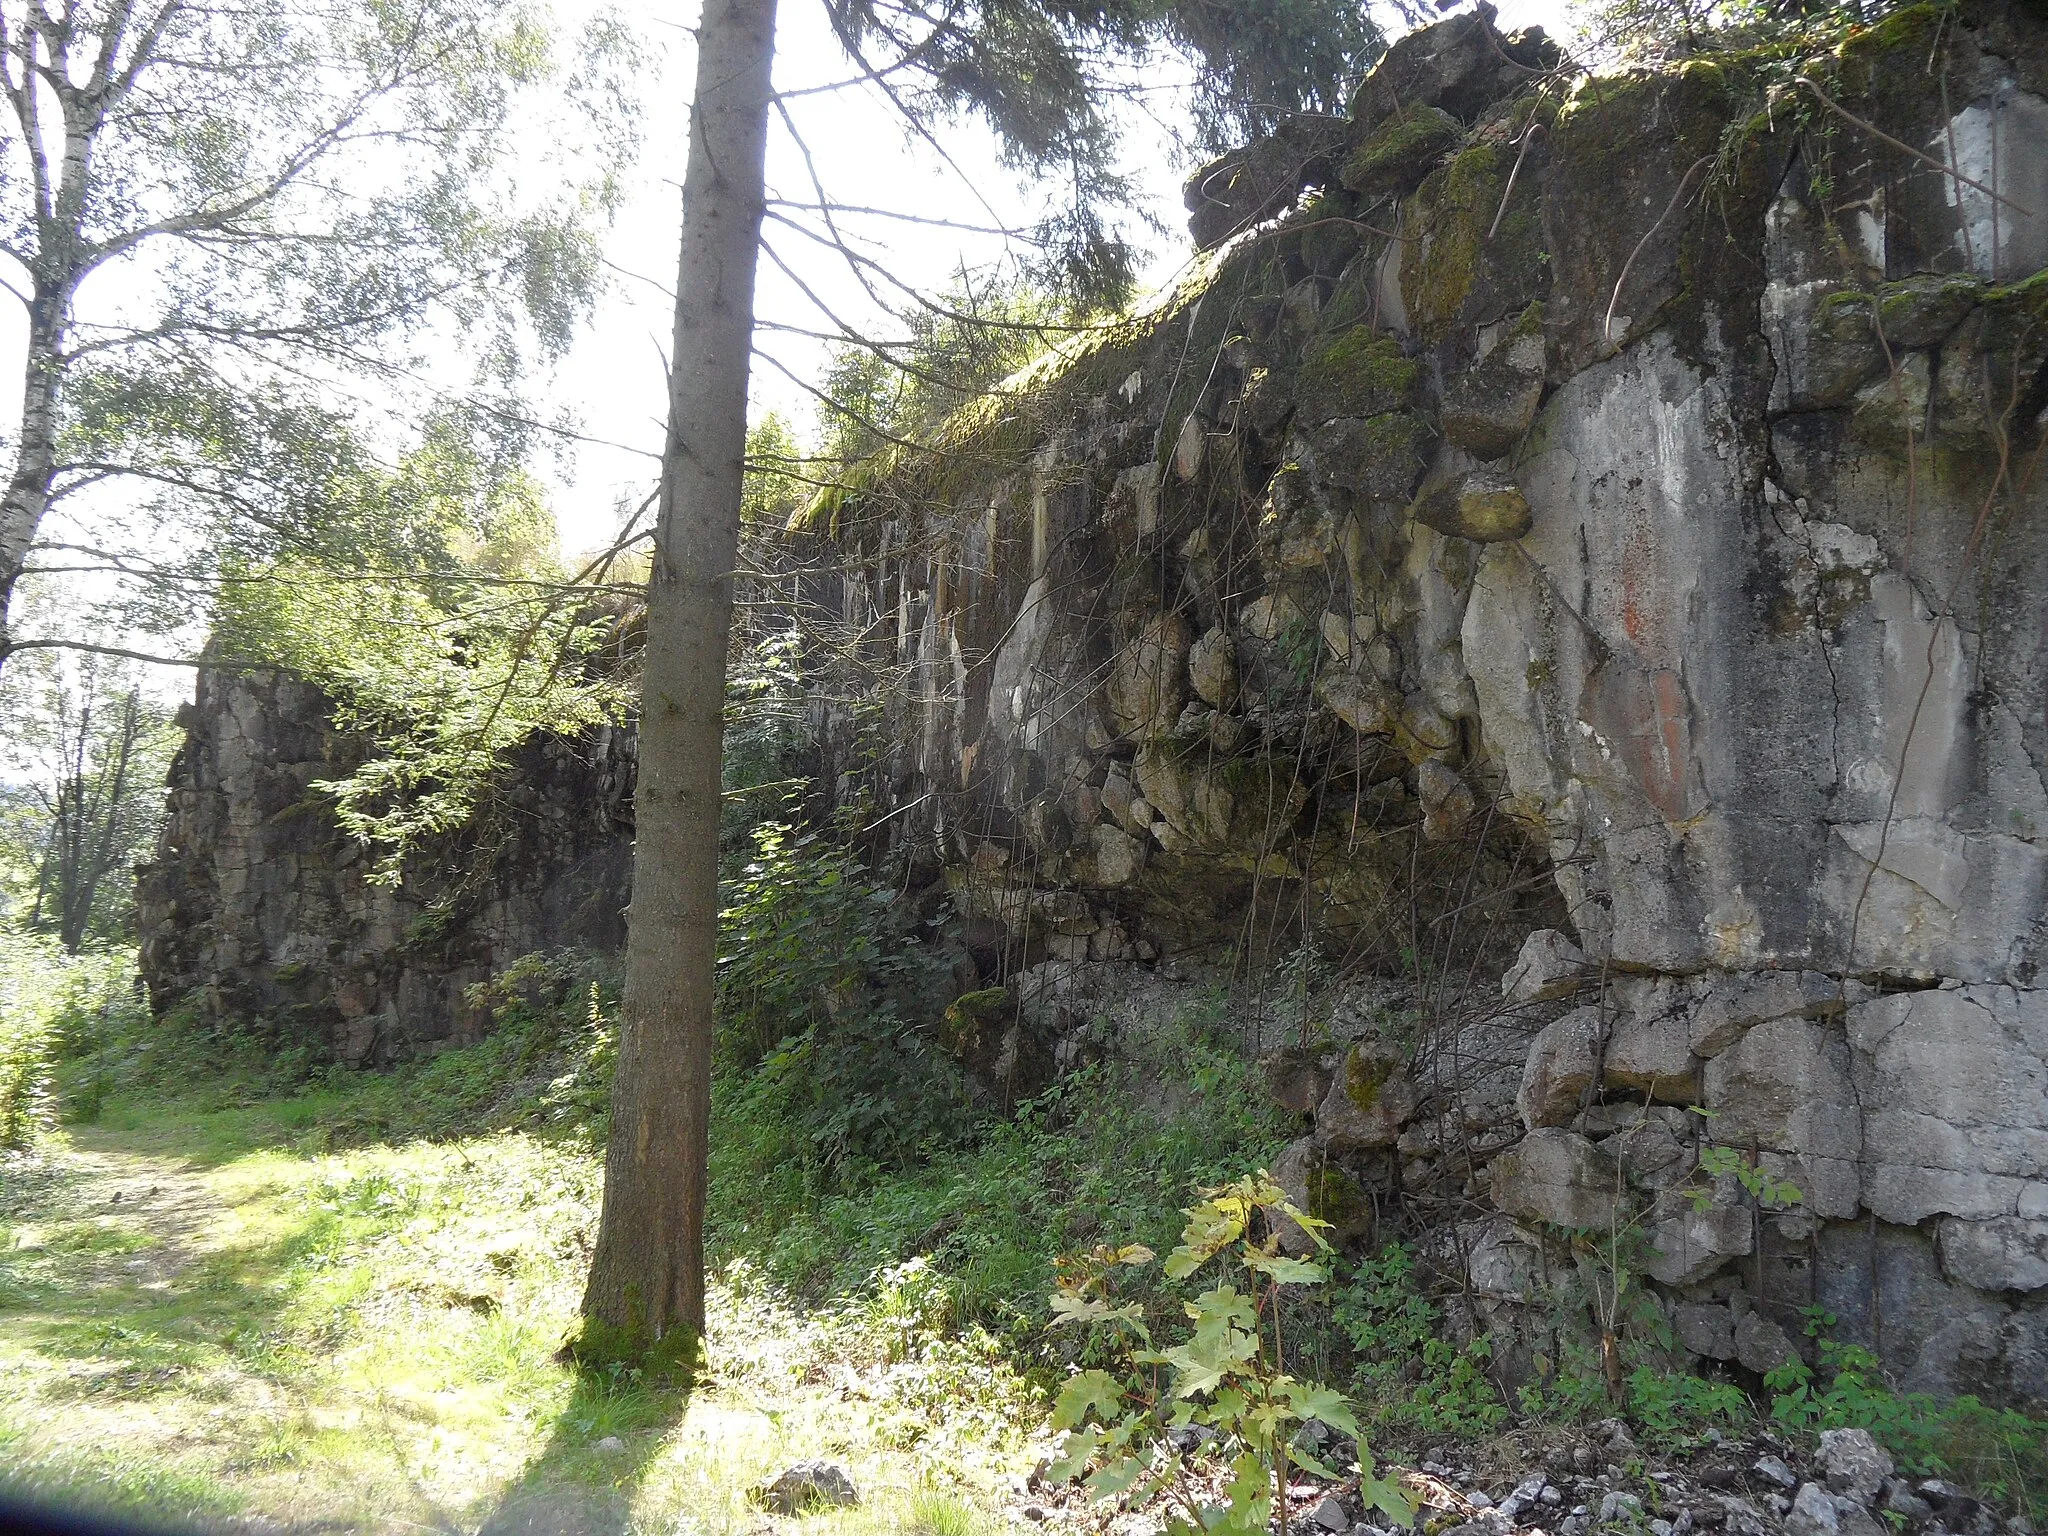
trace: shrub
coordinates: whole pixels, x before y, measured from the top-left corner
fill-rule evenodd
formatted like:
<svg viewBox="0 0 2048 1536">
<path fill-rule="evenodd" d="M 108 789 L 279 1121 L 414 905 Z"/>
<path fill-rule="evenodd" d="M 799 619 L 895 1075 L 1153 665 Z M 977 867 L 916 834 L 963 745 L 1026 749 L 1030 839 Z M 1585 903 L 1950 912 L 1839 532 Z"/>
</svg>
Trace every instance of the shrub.
<svg viewBox="0 0 2048 1536">
<path fill-rule="evenodd" d="M 1163 1271 L 1170 1281 L 1187 1282 L 1213 1264 L 1213 1284 L 1183 1305 L 1192 1327 L 1176 1347 L 1154 1347 L 1143 1301 L 1121 1299 L 1121 1274 L 1151 1264 L 1154 1251 L 1139 1243 L 1063 1256 L 1052 1304 L 1055 1326 L 1076 1324 L 1110 1344 L 1117 1371 L 1094 1368 L 1071 1375 L 1059 1394 L 1051 1425 L 1067 1434 L 1046 1475 L 1057 1483 L 1083 1475 L 1093 1498 L 1140 1503 L 1163 1491 L 1175 1502 L 1167 1526 L 1175 1536 L 1254 1536 L 1269 1530 L 1284 1498 L 1294 1466 L 1330 1479 L 1342 1473 L 1291 1439 L 1313 1419 L 1348 1438 L 1361 1500 L 1405 1526 L 1415 1513 L 1394 1481 L 1377 1476 L 1368 1441 L 1343 1393 L 1285 1370 L 1278 1346 L 1283 1290 L 1320 1287 L 1329 1279 L 1326 1263 L 1284 1253 L 1280 1233 L 1292 1229 L 1327 1254 L 1322 1222 L 1294 1206 L 1266 1173 L 1203 1190 Z M 1203 1489 L 1182 1476 L 1196 1455 L 1227 1468 L 1223 1505 L 1203 1501 Z"/>
<path fill-rule="evenodd" d="M 80 1056 L 135 1029 L 146 1015 L 135 987 L 135 957 L 132 948 L 96 947 L 68 956 L 54 937 L 0 928 L 0 1150 L 24 1150 L 50 1120 L 54 1105 L 54 1073 L 58 1060 Z"/>
<path fill-rule="evenodd" d="M 821 834 L 770 823 L 754 829 L 755 857 L 723 883 L 717 987 L 719 1060 L 725 1106 L 762 1132 L 757 1151 L 815 1195 L 857 1181 L 859 1168 L 907 1166 L 962 1138 L 972 1125 L 964 1075 L 939 1048 L 934 1027 L 945 999 L 939 963 L 917 943 L 919 929 L 903 916 L 896 891 L 876 881 L 852 850 Z"/>
</svg>

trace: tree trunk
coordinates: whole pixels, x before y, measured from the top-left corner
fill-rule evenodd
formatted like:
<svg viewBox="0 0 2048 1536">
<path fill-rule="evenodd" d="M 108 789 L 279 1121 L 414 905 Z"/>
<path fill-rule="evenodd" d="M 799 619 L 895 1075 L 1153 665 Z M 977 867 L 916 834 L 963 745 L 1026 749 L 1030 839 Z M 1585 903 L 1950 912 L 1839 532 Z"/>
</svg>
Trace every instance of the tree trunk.
<svg viewBox="0 0 2048 1536">
<path fill-rule="evenodd" d="M 635 816 L 637 830 L 623 1009 L 600 1228 L 583 1303 L 586 1353 L 645 1351 L 676 1331 L 685 1350 L 702 1334 L 704 1315 L 703 1249 L 716 938 L 723 695 L 740 522 L 756 264 L 764 195 L 764 158 L 773 46 L 775 0 L 707 0 L 698 32 L 698 65 L 684 203 L 667 434 L 647 617 Z"/>
<path fill-rule="evenodd" d="M 67 953 L 78 954 L 90 929 L 99 887 L 114 863 L 129 790 L 128 775 L 139 728 L 139 694 L 132 689 L 124 700 L 122 721 L 110 777 L 105 762 L 93 763 L 90 786 L 84 776 L 83 763 L 77 781 L 76 804 L 77 847 L 74 870 L 62 904 L 61 942 Z"/>
<path fill-rule="evenodd" d="M 25 362 L 21 424 L 15 467 L 0 503 L 0 668 L 13 648 L 10 621 L 12 598 L 41 517 L 48 507 L 56 464 L 57 405 L 62 377 L 61 349 L 69 298 L 38 294 L 35 300 Z"/>
</svg>

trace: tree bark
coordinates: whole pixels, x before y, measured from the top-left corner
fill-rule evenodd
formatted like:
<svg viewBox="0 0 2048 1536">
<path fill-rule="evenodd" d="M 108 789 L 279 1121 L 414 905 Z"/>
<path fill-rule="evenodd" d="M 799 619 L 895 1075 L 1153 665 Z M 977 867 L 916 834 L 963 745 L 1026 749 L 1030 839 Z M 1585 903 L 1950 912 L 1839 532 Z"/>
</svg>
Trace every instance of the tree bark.
<svg viewBox="0 0 2048 1536">
<path fill-rule="evenodd" d="M 62 339 L 68 316 L 68 299 L 38 295 L 34 302 L 24 368 L 22 417 L 15 466 L 4 493 L 0 493 L 0 667 L 10 653 L 12 634 L 9 622 L 12 598 L 39 523 L 48 506 L 56 471 L 58 402 L 63 370 Z"/>
<path fill-rule="evenodd" d="M 586 1350 L 649 1349 L 680 1329 L 687 1344 L 701 1337 L 704 1321 L 703 1241 L 706 1207 L 724 686 L 740 523 L 756 264 L 764 201 L 764 161 L 774 33 L 775 0 L 706 0 L 700 25 L 670 381 L 670 411 L 648 602 L 635 812 L 636 842 L 623 1009 L 600 1227 L 583 1304 Z"/>
</svg>

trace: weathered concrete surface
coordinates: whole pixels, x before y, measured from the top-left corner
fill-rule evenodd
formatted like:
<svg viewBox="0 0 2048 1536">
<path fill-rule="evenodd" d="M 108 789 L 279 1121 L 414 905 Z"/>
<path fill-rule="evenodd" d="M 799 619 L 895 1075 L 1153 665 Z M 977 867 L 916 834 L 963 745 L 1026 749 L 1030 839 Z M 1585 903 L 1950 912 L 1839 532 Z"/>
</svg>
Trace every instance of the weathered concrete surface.
<svg viewBox="0 0 2048 1536">
<path fill-rule="evenodd" d="M 861 802 L 879 855 L 951 899 L 984 976 L 1049 979 L 1223 951 L 1254 962 L 1312 954 L 1363 997 L 1312 1072 L 1283 1074 L 1303 1126 L 1288 1176 L 1378 1208 L 1391 1201 L 1485 1299 L 1473 1322 L 1515 1334 L 1521 1254 L 1569 1258 L 1562 1226 L 1638 1230 L 1694 1355 L 1760 1370 L 1802 1339 L 1798 1309 L 1817 1298 L 1912 1385 L 2041 1404 L 2048 1387 L 2048 1071 L 2040 969 L 2048 932 L 2048 475 L 2040 472 L 2048 349 L 2048 29 L 2023 6 L 1974 0 L 1952 16 L 1908 9 L 1801 62 L 1836 102 L 1919 152 L 1761 107 L 1772 83 L 1739 55 L 1537 95 L 1528 84 L 1548 45 L 1497 36 L 1482 9 L 1404 39 L 1358 95 L 1355 119 L 1302 121 L 1204 170 L 1189 191 L 1204 262 L 1185 288 L 961 415 L 922 453 L 889 452 L 817 502 L 789 540 L 794 579 L 837 632 L 862 637 L 819 693 L 867 698 L 883 722 L 880 752 L 825 751 L 819 798 Z M 2015 214 L 1942 173 L 1989 174 L 1993 124 Z M 1085 1058 L 1080 1006 L 1056 1009 L 1062 1064 Z M 1364 1063 L 1372 1092 L 1346 1092 L 1338 1062 Z M 829 743 L 859 738 L 820 702 Z"/>
<path fill-rule="evenodd" d="M 586 740 L 538 739 L 527 746 L 504 780 L 494 816 L 410 860 L 397 887 L 371 883 L 372 856 L 342 833 L 315 782 L 345 777 L 362 763 L 372 743 L 334 730 L 332 703 L 316 689 L 278 674 L 203 673 L 185 716 L 186 740 L 171 768 L 167 817 L 155 861 L 137 870 L 142 972 L 158 1011 L 189 1004 L 206 1016 L 267 1027 L 274 1037 L 362 1065 L 440 1042 L 476 1039 L 489 1021 L 464 993 L 523 954 L 572 943 L 611 948 L 621 942 L 630 859 L 631 737 L 608 731 Z"/>
</svg>

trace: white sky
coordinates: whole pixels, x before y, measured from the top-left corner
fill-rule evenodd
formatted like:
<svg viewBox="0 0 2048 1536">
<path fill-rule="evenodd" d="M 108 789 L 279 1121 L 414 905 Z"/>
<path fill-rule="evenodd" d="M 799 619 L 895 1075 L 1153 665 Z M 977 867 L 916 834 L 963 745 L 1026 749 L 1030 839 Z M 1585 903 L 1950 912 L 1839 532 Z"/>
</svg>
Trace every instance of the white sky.
<svg viewBox="0 0 2048 1536">
<path fill-rule="evenodd" d="M 587 433 L 625 447 L 583 446 L 550 477 L 563 544 L 572 553 L 610 541 L 621 498 L 636 504 L 652 485 L 652 453 L 659 447 L 670 317 L 668 292 L 677 252 L 687 104 L 695 67 L 686 26 L 696 15 L 692 0 L 646 0 L 637 14 L 650 47 L 643 149 L 624 209 L 606 244 L 613 280 L 594 321 L 555 377 L 556 400 L 575 411 Z M 1041 191 L 1000 165 L 992 135 L 976 121 L 963 120 L 938 134 L 965 178 L 946 167 L 871 87 L 793 99 L 789 107 L 833 201 L 972 223 L 1028 224 L 1038 216 Z M 927 290 L 943 287 L 960 265 L 983 266 L 1002 257 L 1002 241 L 948 230 L 849 215 L 841 228 L 873 239 L 873 255 L 903 281 Z M 1145 207 L 1166 225 L 1165 235 L 1145 237 L 1152 254 L 1143 276 L 1151 288 L 1168 281 L 1189 253 L 1179 188 L 1187 167 L 1169 161 L 1168 135 L 1140 120 L 1125 132 L 1126 167 L 1142 185 Z M 781 0 L 775 81 L 785 91 L 842 80 L 850 73 L 817 0 Z M 767 242 L 843 320 L 885 335 L 886 323 L 838 255 L 770 222 Z M 829 331 L 834 327 L 775 264 L 763 256 L 756 311 L 763 320 Z M 803 429 L 812 422 L 816 401 L 788 378 L 757 358 L 753 389 L 755 414 L 777 409 Z M 785 124 L 772 118 L 768 176 L 771 195 L 811 201 L 809 173 Z M 823 344 L 763 331 L 756 343 L 807 381 L 816 380 L 826 355 Z M 1500 0 L 1503 30 L 1539 23 L 1561 38 L 1569 34 L 1565 0 Z M 557 10 L 566 20 L 580 8 L 563 2 Z M 1162 117 L 1175 109 L 1170 97 L 1158 103 Z"/>
</svg>

